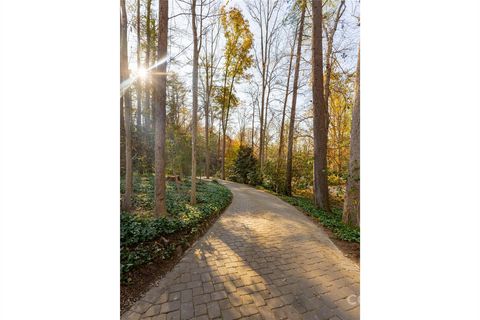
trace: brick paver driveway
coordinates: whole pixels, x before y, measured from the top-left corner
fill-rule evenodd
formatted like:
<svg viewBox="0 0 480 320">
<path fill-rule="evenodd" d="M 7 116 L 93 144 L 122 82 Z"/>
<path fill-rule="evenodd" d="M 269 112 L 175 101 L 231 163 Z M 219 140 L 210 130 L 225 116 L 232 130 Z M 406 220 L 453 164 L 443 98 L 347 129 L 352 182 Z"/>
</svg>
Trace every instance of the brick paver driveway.
<svg viewBox="0 0 480 320">
<path fill-rule="evenodd" d="M 359 319 L 359 267 L 341 254 L 320 228 L 293 207 L 272 195 L 241 184 L 222 182 L 234 192 L 233 202 L 202 239 L 190 248 L 180 262 L 155 287 L 151 289 L 128 311 L 123 315 L 122 319 L 257 319 Z"/>
</svg>

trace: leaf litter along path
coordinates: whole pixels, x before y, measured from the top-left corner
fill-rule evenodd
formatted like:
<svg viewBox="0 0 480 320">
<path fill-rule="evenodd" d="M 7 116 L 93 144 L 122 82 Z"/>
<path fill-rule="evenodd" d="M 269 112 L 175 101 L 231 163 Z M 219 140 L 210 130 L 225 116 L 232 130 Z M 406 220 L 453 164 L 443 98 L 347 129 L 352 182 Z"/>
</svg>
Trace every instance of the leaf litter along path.
<svg viewBox="0 0 480 320">
<path fill-rule="evenodd" d="M 206 234 L 194 244 L 176 266 L 125 313 L 121 319 L 288 319 L 347 320 L 360 318 L 359 293 L 360 289 L 358 265 L 343 255 L 327 236 L 324 231 L 297 209 L 268 193 L 237 183 L 222 181 L 233 193 L 232 203 Z"/>
</svg>

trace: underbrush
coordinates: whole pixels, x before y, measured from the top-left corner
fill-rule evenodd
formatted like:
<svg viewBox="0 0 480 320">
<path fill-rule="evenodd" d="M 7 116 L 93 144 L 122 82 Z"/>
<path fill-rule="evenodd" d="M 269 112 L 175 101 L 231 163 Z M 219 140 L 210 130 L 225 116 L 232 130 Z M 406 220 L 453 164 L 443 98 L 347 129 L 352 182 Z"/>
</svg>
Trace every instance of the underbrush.
<svg viewBox="0 0 480 320">
<path fill-rule="evenodd" d="M 268 189 L 262 188 L 264 190 L 275 195 L 290 204 L 297 207 L 310 216 L 314 217 L 316 219 L 325 227 L 333 232 L 333 233 L 338 239 L 350 242 L 355 242 L 360 243 L 360 228 L 348 225 L 342 222 L 342 210 L 338 208 L 332 208 L 332 212 L 329 213 L 316 207 L 312 200 L 303 196 L 288 196 L 276 193 L 273 191 Z"/>
<path fill-rule="evenodd" d="M 123 283 L 128 282 L 125 278 L 126 273 L 141 265 L 145 264 L 157 258 L 166 259 L 170 258 L 174 252 L 176 245 L 181 244 L 183 237 L 197 232 L 199 226 L 211 216 L 220 212 L 231 202 L 232 194 L 226 187 L 218 183 L 203 181 L 197 181 L 197 202 L 195 206 L 190 205 L 190 181 L 186 180 L 179 183 L 178 188 L 175 182 L 167 182 L 166 197 L 166 205 L 169 217 L 162 217 L 158 218 L 153 216 L 154 200 L 154 176 L 135 176 L 134 182 L 133 213 L 121 213 L 121 274 Z M 177 241 L 171 241 L 172 236 Z"/>
</svg>

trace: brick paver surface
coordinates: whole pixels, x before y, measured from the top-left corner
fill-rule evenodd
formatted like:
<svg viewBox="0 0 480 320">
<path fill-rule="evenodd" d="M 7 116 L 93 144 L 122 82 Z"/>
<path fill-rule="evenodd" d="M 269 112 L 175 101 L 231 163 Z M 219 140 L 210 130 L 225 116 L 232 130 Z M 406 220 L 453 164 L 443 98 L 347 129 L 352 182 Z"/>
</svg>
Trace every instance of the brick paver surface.
<svg viewBox="0 0 480 320">
<path fill-rule="evenodd" d="M 270 194 L 237 183 L 223 182 L 234 193 L 233 202 L 202 239 L 193 245 L 177 265 L 123 315 L 122 319 L 319 319 L 359 319 L 359 267 L 341 254 L 321 229 L 293 207 Z"/>
</svg>

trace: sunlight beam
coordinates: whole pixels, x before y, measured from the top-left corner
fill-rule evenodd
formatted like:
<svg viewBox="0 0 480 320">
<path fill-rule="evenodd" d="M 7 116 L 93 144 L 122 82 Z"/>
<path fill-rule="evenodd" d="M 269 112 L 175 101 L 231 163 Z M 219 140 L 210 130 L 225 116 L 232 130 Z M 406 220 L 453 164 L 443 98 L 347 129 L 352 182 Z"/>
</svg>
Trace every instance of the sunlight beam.
<svg viewBox="0 0 480 320">
<path fill-rule="evenodd" d="M 166 57 L 158 61 L 147 69 L 141 68 L 133 75 L 129 78 L 123 81 L 120 85 L 120 95 L 122 98 L 125 93 L 132 85 L 138 78 L 143 79 L 145 79 L 149 74 L 162 75 L 171 75 L 174 73 L 170 72 L 151 72 L 149 71 L 153 69 L 166 62 L 168 58 Z"/>
</svg>

